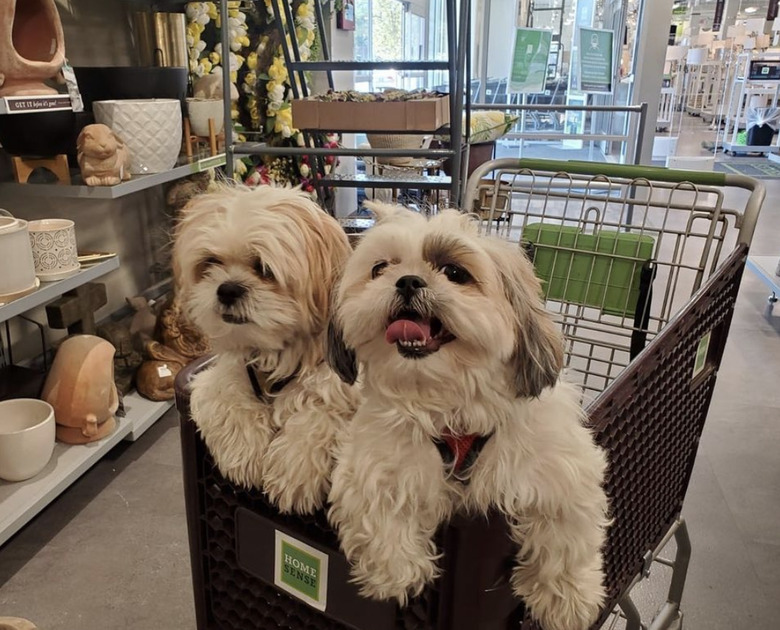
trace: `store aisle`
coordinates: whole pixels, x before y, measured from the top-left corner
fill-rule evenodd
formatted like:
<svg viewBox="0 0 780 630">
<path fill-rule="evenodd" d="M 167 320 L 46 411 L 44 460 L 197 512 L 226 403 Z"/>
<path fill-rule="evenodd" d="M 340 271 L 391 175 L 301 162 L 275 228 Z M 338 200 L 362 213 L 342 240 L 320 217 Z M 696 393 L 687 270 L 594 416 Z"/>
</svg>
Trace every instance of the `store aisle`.
<svg viewBox="0 0 780 630">
<path fill-rule="evenodd" d="M 195 625 L 190 582 L 188 547 L 181 474 L 181 462 L 176 411 L 171 410 L 135 443 L 123 442 L 49 506 L 0 550 L 0 616 L 19 616 L 30 619 L 42 630 L 177 630 L 193 629 Z"/>
<path fill-rule="evenodd" d="M 28 617 L 43 630 L 191 630 L 194 622 L 181 477 L 181 461 L 175 412 L 170 412 L 136 443 L 121 445 L 52 504 L 0 550 L 0 614 Z M 711 412 L 702 441 L 685 508 L 694 547 L 683 604 L 687 628 L 694 630 L 774 630 L 780 617 L 780 598 L 776 597 L 780 576 L 780 385 L 780 304 L 771 318 L 764 315 L 768 290 L 747 270 L 743 283 Z M 780 180 L 765 180 L 769 193 L 756 233 L 753 254 L 780 256 Z M 666 570 L 656 566 L 651 583 L 642 589 L 637 599 L 641 609 L 652 612 L 662 601 Z"/>
</svg>

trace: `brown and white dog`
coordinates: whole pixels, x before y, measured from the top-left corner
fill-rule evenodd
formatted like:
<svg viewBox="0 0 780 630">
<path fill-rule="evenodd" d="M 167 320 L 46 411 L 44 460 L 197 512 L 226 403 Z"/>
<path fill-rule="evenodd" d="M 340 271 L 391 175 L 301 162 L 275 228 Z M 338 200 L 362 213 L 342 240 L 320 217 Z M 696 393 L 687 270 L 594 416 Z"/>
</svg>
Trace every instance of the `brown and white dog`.
<svg viewBox="0 0 780 630">
<path fill-rule="evenodd" d="M 355 390 L 341 382 L 324 361 L 324 344 L 331 294 L 336 278 L 352 249 L 338 223 L 299 190 L 264 186 L 254 189 L 224 186 L 217 192 L 197 197 L 185 208 L 174 239 L 174 266 L 185 311 L 193 323 L 207 335 L 217 356 L 212 365 L 193 380 L 191 402 L 192 416 L 222 475 L 241 486 L 262 488 L 283 512 L 309 513 L 322 506 L 328 491 L 334 440 L 357 406 Z"/>
<path fill-rule="evenodd" d="M 434 533 L 457 509 L 478 514 L 496 508 L 506 515 L 518 549 L 511 584 L 546 630 L 585 630 L 596 618 L 604 598 L 601 550 L 607 523 L 607 502 L 602 486 L 606 458 L 584 426 L 577 390 L 559 381 L 563 355 L 563 338 L 545 311 L 532 266 L 518 246 L 478 234 L 476 223 L 467 216 L 448 210 L 430 219 L 402 208 L 373 205 L 378 224 L 368 232 L 348 262 L 338 288 L 331 327 L 329 361 L 347 382 L 354 382 L 359 368 L 364 399 L 341 444 L 332 481 L 329 515 L 364 595 L 403 602 L 423 589 L 438 574 Z"/>
</svg>

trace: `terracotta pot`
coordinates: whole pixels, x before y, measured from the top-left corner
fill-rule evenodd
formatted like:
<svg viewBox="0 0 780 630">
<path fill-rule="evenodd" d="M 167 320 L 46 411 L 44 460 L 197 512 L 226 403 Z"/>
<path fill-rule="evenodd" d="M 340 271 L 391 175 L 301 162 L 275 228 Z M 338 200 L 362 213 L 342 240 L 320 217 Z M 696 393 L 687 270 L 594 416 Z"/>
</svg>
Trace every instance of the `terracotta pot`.
<svg viewBox="0 0 780 630">
<path fill-rule="evenodd" d="M 114 370 L 113 359 L 116 349 L 106 340 L 90 335 L 76 335 L 65 340 L 58 350 L 44 386 L 42 398 L 51 404 L 55 411 L 57 439 L 66 443 L 81 444 L 101 439 L 114 431 L 116 425 L 114 414 L 118 407 L 118 396 L 114 380 Z"/>
<path fill-rule="evenodd" d="M 44 85 L 43 81 L 54 77 L 61 69 L 65 56 L 63 31 L 56 5 L 54 0 L 4 0 L 0 5 L 0 73 L 5 79 L 0 88 L 0 96 L 23 95 L 37 95 L 56 94 L 55 90 Z"/>
</svg>

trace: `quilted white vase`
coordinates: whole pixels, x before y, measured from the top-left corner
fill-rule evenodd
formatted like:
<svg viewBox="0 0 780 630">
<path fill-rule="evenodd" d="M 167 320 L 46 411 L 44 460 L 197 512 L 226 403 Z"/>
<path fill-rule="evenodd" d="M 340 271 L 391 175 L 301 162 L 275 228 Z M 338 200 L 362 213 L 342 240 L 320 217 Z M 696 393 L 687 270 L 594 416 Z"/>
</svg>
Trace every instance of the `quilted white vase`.
<svg viewBox="0 0 780 630">
<path fill-rule="evenodd" d="M 182 120 L 180 102 L 175 99 L 130 99 L 120 100 L 97 101 L 92 104 L 96 121 L 111 128 L 125 144 L 130 155 L 130 172 L 135 175 L 164 172 L 173 168 L 180 153 L 182 137 Z"/>
</svg>

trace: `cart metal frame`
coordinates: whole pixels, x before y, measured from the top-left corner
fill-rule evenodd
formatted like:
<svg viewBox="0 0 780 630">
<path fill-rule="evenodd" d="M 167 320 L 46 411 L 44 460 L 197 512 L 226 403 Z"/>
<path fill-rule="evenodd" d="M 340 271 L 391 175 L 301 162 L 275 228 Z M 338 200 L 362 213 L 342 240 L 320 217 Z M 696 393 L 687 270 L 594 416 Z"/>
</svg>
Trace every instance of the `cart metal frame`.
<svg viewBox="0 0 780 630">
<path fill-rule="evenodd" d="M 542 281 L 547 308 L 554 313 L 566 338 L 567 377 L 581 385 L 584 399 L 595 392 L 597 398 L 587 409 L 594 427 L 602 426 L 603 391 L 620 389 L 614 381 L 644 349 L 674 319 L 693 316 L 689 309 L 703 285 L 731 260 L 735 268 L 736 284 L 730 289 L 734 298 L 766 190 L 760 182 L 749 177 L 659 168 L 541 160 L 500 159 L 481 165 L 467 182 L 463 210 L 477 212 L 484 231 L 518 242 L 535 262 L 539 274 L 538 251 L 545 251 L 555 265 L 566 268 L 567 276 L 554 287 L 554 273 Z M 623 619 L 625 630 L 678 630 L 682 628 L 681 602 L 692 548 L 687 527 L 678 512 L 656 546 L 645 551 L 641 569 L 627 585 L 611 584 L 620 591 L 616 606 L 602 627 L 612 630 Z M 644 622 L 630 595 L 632 589 L 649 575 L 654 562 L 673 568 L 666 602 L 648 624 Z M 643 272 L 650 268 L 650 296 L 621 287 L 624 303 L 606 304 L 614 270 L 619 264 L 631 270 L 631 288 L 642 280 Z M 715 328 L 719 350 L 709 358 L 713 382 L 730 322 L 730 311 Z M 569 292 L 577 256 L 586 263 L 579 270 L 585 286 Z M 680 489 L 680 508 L 695 455 L 694 449 Z M 673 537 L 677 545 L 674 560 L 664 558 L 662 552 Z M 540 222 L 548 228 L 551 237 L 542 243 Z M 694 366 L 693 381 L 699 379 L 703 366 Z M 649 246 L 653 255 L 645 257 Z M 643 239 L 645 256 L 640 253 Z M 705 336 L 709 345 L 711 330 Z"/>
<path fill-rule="evenodd" d="M 534 248 L 538 274 L 545 255 L 551 279 L 560 260 L 565 273 L 576 269 L 580 275 L 547 282 L 548 305 L 562 323 L 568 342 L 569 377 L 578 378 L 585 396 L 599 393 L 587 407 L 588 421 L 595 439 L 609 456 L 610 465 L 605 484 L 613 520 L 603 552 L 607 601 L 592 630 L 622 626 L 629 630 L 680 630 L 682 623 L 681 605 L 691 545 L 681 511 L 726 341 L 750 242 L 765 192 L 761 183 L 748 177 L 600 164 L 517 159 L 492 161 L 475 170 L 466 190 L 467 208 L 481 213 L 483 230 Z M 491 512 L 485 519 L 459 515 L 439 532 L 442 577 L 406 607 L 363 599 L 348 576 L 348 565 L 323 514 L 305 517 L 280 515 L 261 493 L 236 487 L 221 476 L 188 414 L 188 379 L 203 366 L 195 363 L 179 373 L 176 401 L 181 415 L 184 482 L 198 630 L 539 630 L 512 592 L 507 572 L 514 550 L 503 515 Z M 271 579 L 274 531 L 283 531 L 329 557 L 328 605 L 324 613 L 275 588 Z M 632 590 L 657 563 L 673 568 L 666 601 L 650 620 L 644 620 L 631 598 Z M 652 301 L 633 288 L 648 263 L 654 272 Z M 673 538 L 677 543 L 673 560 L 662 553 Z"/>
</svg>

